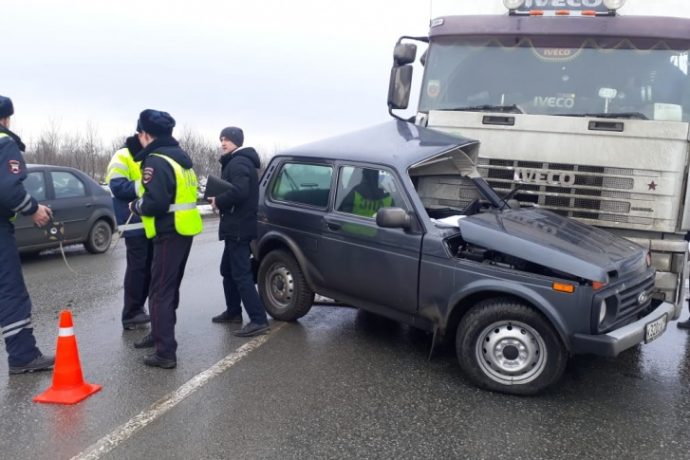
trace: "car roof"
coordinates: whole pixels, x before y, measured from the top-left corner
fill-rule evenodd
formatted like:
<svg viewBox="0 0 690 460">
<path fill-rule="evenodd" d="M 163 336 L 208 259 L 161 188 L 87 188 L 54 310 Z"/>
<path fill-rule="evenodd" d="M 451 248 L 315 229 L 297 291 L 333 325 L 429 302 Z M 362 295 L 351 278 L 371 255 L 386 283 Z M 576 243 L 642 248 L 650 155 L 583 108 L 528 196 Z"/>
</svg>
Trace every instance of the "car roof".
<svg viewBox="0 0 690 460">
<path fill-rule="evenodd" d="M 78 171 L 82 172 L 79 169 L 67 166 L 52 165 L 44 164 L 38 164 L 31 163 L 27 164 L 28 169 L 29 168 L 46 168 L 58 170 L 63 170 Z"/>
<path fill-rule="evenodd" d="M 399 120 L 395 120 L 357 131 L 296 147 L 280 152 L 277 156 L 311 157 L 316 159 L 345 160 L 374 163 L 393 166 L 404 170 L 427 159 L 456 148 L 477 145 L 478 141 L 466 138 L 456 137 Z"/>
</svg>

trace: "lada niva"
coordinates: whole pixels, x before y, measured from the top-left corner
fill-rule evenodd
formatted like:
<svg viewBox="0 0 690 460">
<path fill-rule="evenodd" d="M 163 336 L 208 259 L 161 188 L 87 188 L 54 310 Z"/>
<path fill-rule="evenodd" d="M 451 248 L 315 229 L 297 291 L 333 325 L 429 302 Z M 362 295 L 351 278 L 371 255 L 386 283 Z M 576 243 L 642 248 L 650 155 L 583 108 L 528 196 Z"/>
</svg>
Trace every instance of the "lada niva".
<svg viewBox="0 0 690 460">
<path fill-rule="evenodd" d="M 516 394 L 537 394 L 561 377 L 569 355 L 583 353 L 614 356 L 631 347 L 657 338 L 665 331 L 675 306 L 652 295 L 655 275 L 647 249 L 608 232 L 537 207 L 521 207 L 511 194 L 500 196 L 476 171 L 479 142 L 451 136 L 401 121 L 393 121 L 369 129 L 296 148 L 274 156 L 260 182 L 259 233 L 253 249 L 258 266 L 258 288 L 269 314 L 277 320 L 293 321 L 308 313 L 316 293 L 433 333 L 435 344 L 446 337 L 454 338 L 460 367 L 474 384 L 490 390 Z"/>
</svg>

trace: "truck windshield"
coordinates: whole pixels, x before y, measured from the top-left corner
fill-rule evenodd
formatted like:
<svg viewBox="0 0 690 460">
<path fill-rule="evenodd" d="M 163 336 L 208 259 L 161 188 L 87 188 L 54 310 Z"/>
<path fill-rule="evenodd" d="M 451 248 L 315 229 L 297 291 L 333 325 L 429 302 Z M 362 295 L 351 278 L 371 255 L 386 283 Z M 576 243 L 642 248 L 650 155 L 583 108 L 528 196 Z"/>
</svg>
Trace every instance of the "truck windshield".
<svg viewBox="0 0 690 460">
<path fill-rule="evenodd" d="M 688 74 L 688 45 L 671 47 L 663 41 L 643 43 L 639 48 L 631 39 L 611 40 L 599 44 L 596 40 L 550 37 L 539 43 L 528 39 L 514 40 L 509 43 L 505 40 L 463 37 L 439 37 L 431 44 L 426 61 L 426 67 L 419 107 L 420 113 L 435 110 L 489 111 L 570 116 L 595 116 L 682 121 L 690 121 L 690 78 Z"/>
</svg>

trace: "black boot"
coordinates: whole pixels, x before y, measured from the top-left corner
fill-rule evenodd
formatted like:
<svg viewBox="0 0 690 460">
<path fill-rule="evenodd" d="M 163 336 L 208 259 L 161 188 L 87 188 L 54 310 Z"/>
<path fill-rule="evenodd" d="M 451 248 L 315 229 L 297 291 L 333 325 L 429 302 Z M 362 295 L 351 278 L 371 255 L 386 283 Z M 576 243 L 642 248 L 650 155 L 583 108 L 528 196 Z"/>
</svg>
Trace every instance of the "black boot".
<svg viewBox="0 0 690 460">
<path fill-rule="evenodd" d="M 155 352 L 145 357 L 143 361 L 145 365 L 152 367 L 157 367 L 165 369 L 171 369 L 176 367 L 176 359 L 169 359 L 158 356 Z"/>
<path fill-rule="evenodd" d="M 155 344 L 154 340 L 151 334 L 150 333 L 148 334 L 138 341 L 134 343 L 134 348 L 150 348 L 154 346 Z"/>
</svg>

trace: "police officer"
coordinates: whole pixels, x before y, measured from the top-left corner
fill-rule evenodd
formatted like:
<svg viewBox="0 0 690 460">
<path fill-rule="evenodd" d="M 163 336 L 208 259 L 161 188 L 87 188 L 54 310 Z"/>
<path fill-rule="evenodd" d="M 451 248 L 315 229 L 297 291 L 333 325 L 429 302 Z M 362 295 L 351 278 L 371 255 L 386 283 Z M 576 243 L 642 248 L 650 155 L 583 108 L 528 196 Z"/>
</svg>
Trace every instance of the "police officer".
<svg viewBox="0 0 690 460">
<path fill-rule="evenodd" d="M 142 217 L 146 237 L 153 240 L 153 255 L 149 293 L 149 307 L 151 318 L 151 333 L 135 344 L 136 349 L 155 347 L 155 351 L 144 359 L 145 365 L 168 369 L 176 367 L 176 355 L 177 343 L 174 336 L 177 308 L 179 304 L 179 290 L 194 235 L 202 232 L 202 220 L 196 205 L 197 197 L 197 180 L 190 157 L 172 136 L 175 120 L 166 112 L 148 109 L 141 112 L 137 125 L 138 138 L 143 148 L 133 159 L 142 162 L 142 182 L 144 189 L 143 196 L 130 204 L 130 210 Z"/>
<path fill-rule="evenodd" d="M 8 355 L 10 375 L 50 369 L 54 363 L 54 357 L 43 356 L 36 345 L 31 320 L 32 304 L 24 282 L 19 255 L 14 234 L 13 221 L 17 213 L 29 215 L 37 226 L 44 226 L 50 222 L 52 215 L 50 209 L 38 203 L 25 189 L 22 183 L 27 176 L 26 165 L 22 155 L 25 147 L 18 136 L 9 130 L 11 117 L 14 112 L 12 101 L 6 97 L 0 96 L 0 326 Z"/>
<path fill-rule="evenodd" d="M 393 200 L 389 193 L 379 186 L 379 171 L 374 169 L 362 169 L 362 177 L 360 183 L 355 186 L 344 198 L 339 208 L 340 211 L 348 212 L 365 217 L 371 217 L 375 216 L 378 210 L 383 207 L 389 207 L 393 205 Z"/>
<path fill-rule="evenodd" d="M 127 264 L 124 279 L 124 300 L 121 320 L 124 330 L 134 329 L 138 326 L 150 322 L 150 318 L 144 308 L 149 289 L 150 275 L 153 251 L 153 244 L 145 235 L 143 225 L 139 216 L 131 214 L 129 208 L 129 203 L 142 196 L 141 171 L 140 163 L 134 160 L 134 156 L 141 151 L 142 147 L 137 135 L 126 138 L 124 146 L 115 152 L 108 166 L 106 180 L 113 195 L 113 204 L 121 236 L 125 239 Z"/>
</svg>

